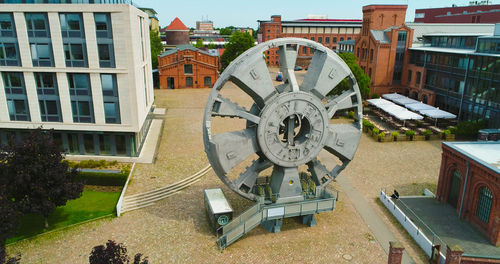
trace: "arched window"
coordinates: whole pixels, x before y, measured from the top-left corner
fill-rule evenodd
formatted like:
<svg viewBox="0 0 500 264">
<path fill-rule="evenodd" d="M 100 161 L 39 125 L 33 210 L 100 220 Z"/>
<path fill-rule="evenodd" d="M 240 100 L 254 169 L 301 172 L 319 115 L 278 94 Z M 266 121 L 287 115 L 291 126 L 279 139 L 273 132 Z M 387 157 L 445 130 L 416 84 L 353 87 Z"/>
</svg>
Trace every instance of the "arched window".
<svg viewBox="0 0 500 264">
<path fill-rule="evenodd" d="M 454 207 L 457 208 L 458 204 L 460 191 L 461 183 L 461 176 L 460 172 L 456 169 L 455 169 L 452 174 L 450 181 L 450 187 L 447 202 Z"/>
<path fill-rule="evenodd" d="M 483 221 L 483 222 L 488 223 L 491 210 L 492 206 L 493 196 L 490 190 L 485 186 L 484 186 L 479 189 L 478 199 L 477 200 L 477 205 L 475 213 L 476 216 Z"/>
</svg>

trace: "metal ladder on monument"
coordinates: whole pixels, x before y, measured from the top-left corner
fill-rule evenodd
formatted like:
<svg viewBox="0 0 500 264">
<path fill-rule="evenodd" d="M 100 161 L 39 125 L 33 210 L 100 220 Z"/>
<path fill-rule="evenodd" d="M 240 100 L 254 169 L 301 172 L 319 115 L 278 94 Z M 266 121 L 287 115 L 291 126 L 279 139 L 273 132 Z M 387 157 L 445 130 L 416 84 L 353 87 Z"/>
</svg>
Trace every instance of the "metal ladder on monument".
<svg viewBox="0 0 500 264">
<path fill-rule="evenodd" d="M 329 197 L 321 199 L 309 200 L 298 202 L 283 204 L 271 204 L 257 203 L 232 220 L 227 224 L 219 228 L 217 234 L 218 236 L 217 243 L 220 250 L 225 248 L 250 231 L 259 225 L 265 222 L 274 220 L 278 221 L 284 218 L 299 216 L 311 216 L 315 214 L 326 211 L 333 211 L 335 207 L 336 198 L 329 194 Z M 312 216 L 309 225 L 312 226 L 316 223 Z M 279 232 L 279 226 L 278 229 L 271 232 Z M 219 236 L 219 231 L 221 231 L 221 236 Z"/>
</svg>

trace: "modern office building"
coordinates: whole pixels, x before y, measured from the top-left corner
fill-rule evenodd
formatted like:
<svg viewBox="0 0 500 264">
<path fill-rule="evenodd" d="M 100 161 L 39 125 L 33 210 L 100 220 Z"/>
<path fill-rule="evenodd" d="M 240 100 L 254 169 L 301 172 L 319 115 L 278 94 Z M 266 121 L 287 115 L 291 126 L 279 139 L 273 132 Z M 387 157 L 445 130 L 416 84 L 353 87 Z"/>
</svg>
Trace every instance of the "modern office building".
<svg viewBox="0 0 500 264">
<path fill-rule="evenodd" d="M 152 8 L 142 7 L 140 7 L 138 8 L 148 14 L 149 18 L 149 29 L 157 32 L 159 36 L 160 33 L 159 22 L 159 20 L 157 16 L 158 13 Z"/>
<path fill-rule="evenodd" d="M 20 138 L 33 128 L 53 129 L 55 139 L 69 154 L 90 155 L 138 156 L 140 152 L 151 122 L 151 114 L 154 97 L 152 83 L 148 15 L 133 6 L 122 1 L 45 1 L 13 0 L 0 5 L 0 143 L 5 144 L 14 136 Z"/>
<path fill-rule="evenodd" d="M 425 102 L 430 102 L 441 109 L 457 114 L 459 121 L 476 120 L 481 119 L 485 120 L 490 128 L 500 128 L 500 24 L 497 24 L 497 29 L 495 35 L 480 35 L 472 33 L 454 34 L 429 34 L 423 36 L 424 41 L 423 45 L 409 48 L 409 60 L 405 80 L 408 84 L 410 97 L 420 99 Z M 412 82 L 412 77 L 422 81 L 416 87 Z"/>
<path fill-rule="evenodd" d="M 354 39 L 358 36 L 361 30 L 361 20 L 353 19 L 329 19 L 324 16 L 310 16 L 306 19 L 302 19 L 283 22 L 280 15 L 273 15 L 270 20 L 259 20 L 259 26 L 258 43 L 278 38 L 287 37 L 306 38 L 317 42 L 334 51 L 337 49 L 337 43 L 341 41 Z M 307 67 L 313 55 L 314 51 L 304 46 L 299 52 L 297 60 L 297 65 Z M 267 50 L 266 59 L 269 64 L 275 66 L 279 65 L 279 56 L 277 52 L 277 47 Z"/>
</svg>

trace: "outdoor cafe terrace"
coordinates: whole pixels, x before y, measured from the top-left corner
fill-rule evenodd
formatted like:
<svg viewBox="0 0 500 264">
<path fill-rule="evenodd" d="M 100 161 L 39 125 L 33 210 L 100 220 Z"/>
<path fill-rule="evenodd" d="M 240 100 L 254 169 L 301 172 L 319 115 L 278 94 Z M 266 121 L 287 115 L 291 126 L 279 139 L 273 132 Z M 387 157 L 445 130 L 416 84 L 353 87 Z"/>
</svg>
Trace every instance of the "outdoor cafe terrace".
<svg viewBox="0 0 500 264">
<path fill-rule="evenodd" d="M 396 93 L 382 95 L 383 98 L 373 99 L 368 99 L 367 102 L 375 108 L 370 109 L 374 116 L 367 115 L 365 118 L 372 123 L 382 132 L 388 132 L 392 130 L 400 131 L 404 133 L 409 130 L 413 130 L 421 134 L 426 130 L 430 130 L 435 134 L 439 134 L 449 126 L 457 124 L 456 115 L 442 110 Z"/>
</svg>

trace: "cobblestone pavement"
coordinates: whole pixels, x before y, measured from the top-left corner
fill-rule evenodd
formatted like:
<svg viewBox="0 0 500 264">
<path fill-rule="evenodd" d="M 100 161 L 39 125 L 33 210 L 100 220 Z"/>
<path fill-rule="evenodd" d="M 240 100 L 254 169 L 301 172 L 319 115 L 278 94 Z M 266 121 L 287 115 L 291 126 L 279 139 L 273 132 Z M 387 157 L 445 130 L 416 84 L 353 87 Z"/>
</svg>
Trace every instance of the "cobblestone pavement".
<svg viewBox="0 0 500 264">
<path fill-rule="evenodd" d="M 381 246 L 375 241 L 367 226 L 361 219 L 344 193 L 340 190 L 338 203 L 334 212 L 323 213 L 317 216 L 317 226 L 310 228 L 305 227 L 293 219 L 285 219 L 281 233 L 274 234 L 267 233 L 260 226 L 223 251 L 218 250 L 206 219 L 203 204 L 203 188 L 222 187 L 237 214 L 251 204 L 225 187 L 212 171 L 199 182 L 175 195 L 158 202 L 154 206 L 126 213 L 122 217 L 99 220 L 10 245 L 7 249 L 10 254 L 22 253 L 23 263 L 87 263 L 89 254 L 93 246 L 105 243 L 109 239 L 126 244 L 130 255 L 139 252 L 149 256 L 150 263 L 237 263 L 245 262 L 278 263 L 292 262 L 329 263 L 387 263 L 387 257 Z M 191 175 L 205 166 L 208 162 L 203 149 L 201 119 L 209 89 L 204 89 L 154 91 L 156 106 L 168 108 L 156 164 L 137 166 L 127 194 L 131 194 L 164 186 Z M 390 227 L 405 244 L 413 258 L 425 262 L 420 251 L 409 241 L 375 201 L 380 188 L 391 189 L 395 186 L 417 186 L 422 183 L 437 181 L 440 157 L 439 142 L 412 142 L 378 143 L 364 135 L 354 160 L 340 177 L 349 177 L 355 186 L 376 209 Z M 248 98 L 229 89 L 229 95 L 248 107 Z M 237 130 L 243 123 L 236 126 L 226 120 L 220 122 L 222 130 Z"/>
</svg>

